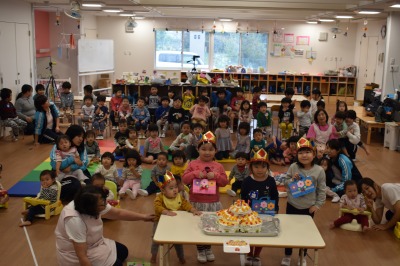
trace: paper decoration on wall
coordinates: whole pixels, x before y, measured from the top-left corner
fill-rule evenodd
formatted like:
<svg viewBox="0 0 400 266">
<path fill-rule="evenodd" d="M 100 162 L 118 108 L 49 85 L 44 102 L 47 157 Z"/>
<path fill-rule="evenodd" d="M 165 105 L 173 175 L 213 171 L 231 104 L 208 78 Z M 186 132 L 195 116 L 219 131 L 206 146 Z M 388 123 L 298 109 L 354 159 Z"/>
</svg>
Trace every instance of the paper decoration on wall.
<svg viewBox="0 0 400 266">
<path fill-rule="evenodd" d="M 312 47 L 310 51 L 306 51 L 306 57 L 309 61 L 311 63 L 316 59 L 316 55 L 317 55 L 316 51 L 314 51 L 313 52 Z"/>
<path fill-rule="evenodd" d="M 277 33 L 273 34 L 273 42 L 276 43 L 282 43 L 283 41 L 283 31 L 281 30 L 276 30 L 274 31 Z"/>
<path fill-rule="evenodd" d="M 302 49 L 295 49 L 294 53 L 295 57 L 303 57 L 304 55 L 304 50 Z"/>
<path fill-rule="evenodd" d="M 327 41 L 328 37 L 328 33 L 326 32 L 320 32 L 319 39 L 317 40 L 322 41 Z"/>
<path fill-rule="evenodd" d="M 289 44 L 285 44 L 284 46 L 283 44 L 282 52 L 282 56 L 290 57 L 293 58 L 294 56 L 294 52 L 295 50 L 293 45 Z"/>
<path fill-rule="evenodd" d="M 284 42 L 287 43 L 294 43 L 294 34 L 284 34 Z"/>
<path fill-rule="evenodd" d="M 278 57 L 282 56 L 282 51 L 283 47 L 282 44 L 274 44 L 274 48 L 273 51 L 272 56 Z"/>
<path fill-rule="evenodd" d="M 309 45 L 309 43 L 310 37 L 308 36 L 297 36 L 296 41 L 296 45 Z"/>
</svg>

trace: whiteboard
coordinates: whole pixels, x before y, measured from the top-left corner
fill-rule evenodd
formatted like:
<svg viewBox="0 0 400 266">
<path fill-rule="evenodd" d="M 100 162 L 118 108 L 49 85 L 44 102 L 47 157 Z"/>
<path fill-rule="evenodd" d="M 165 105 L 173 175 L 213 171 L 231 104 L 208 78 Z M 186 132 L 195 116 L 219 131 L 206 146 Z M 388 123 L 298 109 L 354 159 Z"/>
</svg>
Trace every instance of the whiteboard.
<svg viewBox="0 0 400 266">
<path fill-rule="evenodd" d="M 107 72 L 114 71 L 114 44 L 113 40 L 89 39 L 78 39 L 78 70 L 80 75 L 84 75 L 92 72 L 97 73 L 97 74 Z"/>
</svg>

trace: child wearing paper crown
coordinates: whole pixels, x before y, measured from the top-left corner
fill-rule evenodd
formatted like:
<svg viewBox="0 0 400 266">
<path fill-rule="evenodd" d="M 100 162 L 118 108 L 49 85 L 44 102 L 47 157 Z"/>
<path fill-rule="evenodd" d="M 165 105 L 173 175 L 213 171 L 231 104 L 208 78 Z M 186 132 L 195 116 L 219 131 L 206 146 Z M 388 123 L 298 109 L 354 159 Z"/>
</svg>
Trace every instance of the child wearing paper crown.
<svg viewBox="0 0 400 266">
<path fill-rule="evenodd" d="M 287 188 L 288 199 L 287 200 L 286 214 L 307 215 L 314 217 L 315 213 L 320 209 L 325 202 L 326 197 L 325 188 L 326 190 L 325 173 L 322 167 L 314 164 L 316 153 L 311 143 L 305 138 L 301 138 L 297 143 L 297 162 L 290 165 L 285 180 L 284 178 L 284 183 Z M 292 248 L 285 248 L 285 256 L 280 265 L 290 265 L 291 260 Z M 310 187 L 308 194 L 307 190 L 298 196 L 298 190 L 303 191 L 302 189 Z M 306 256 L 307 250 L 305 250 L 302 265 L 306 265 Z"/>
<path fill-rule="evenodd" d="M 218 188 L 226 186 L 228 183 L 228 179 L 223 166 L 219 163 L 215 162 L 214 158 L 217 151 L 216 146 L 216 138 L 212 132 L 209 131 L 204 134 L 198 144 L 199 158 L 190 162 L 182 177 L 184 183 L 191 186 L 189 194 L 191 204 L 198 210 L 215 212 L 221 209 L 222 207 L 219 197 Z M 211 250 L 211 245 L 197 245 L 197 251 L 198 253 L 197 258 L 200 263 L 204 263 L 215 260 L 214 254 Z"/>
<path fill-rule="evenodd" d="M 265 198 L 272 201 L 268 206 L 274 202 L 274 209 L 277 214 L 279 210 L 279 194 L 277 188 L 276 183 L 273 177 L 269 176 L 269 167 L 268 154 L 263 148 L 254 153 L 252 158 L 250 160 L 250 169 L 252 176 L 249 176 L 243 181 L 241 189 L 241 199 L 249 203 L 253 210 L 256 210 L 255 206 L 255 200 L 260 200 L 263 198 Z M 262 247 L 251 246 L 250 251 L 247 255 L 245 265 L 261 265 L 260 259 L 260 255 Z"/>
<path fill-rule="evenodd" d="M 177 181 L 174 176 L 169 170 L 164 176 L 159 176 L 158 179 L 157 186 L 161 189 L 161 193 L 157 195 L 154 201 L 155 216 L 155 222 L 153 226 L 153 237 L 154 235 L 161 215 L 174 216 L 178 215 L 173 211 L 178 211 L 178 210 L 191 212 L 194 215 L 201 215 L 201 212 L 192 207 L 192 206 L 179 192 Z M 179 260 L 182 265 L 186 262 L 184 256 L 183 245 L 175 244 L 174 246 Z M 156 263 L 157 254 L 159 245 L 153 241 L 152 243 L 151 250 L 152 257 L 151 258 L 151 263 Z"/>
</svg>

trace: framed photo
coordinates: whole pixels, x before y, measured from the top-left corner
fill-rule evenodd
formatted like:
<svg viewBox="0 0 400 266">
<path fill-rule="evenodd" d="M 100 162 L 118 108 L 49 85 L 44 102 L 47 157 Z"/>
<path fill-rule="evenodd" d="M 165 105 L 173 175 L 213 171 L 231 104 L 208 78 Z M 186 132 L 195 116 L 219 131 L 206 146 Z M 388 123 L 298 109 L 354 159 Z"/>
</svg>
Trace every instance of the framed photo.
<svg viewBox="0 0 400 266">
<path fill-rule="evenodd" d="M 294 34 L 284 34 L 284 42 L 287 43 L 294 43 Z"/>
<path fill-rule="evenodd" d="M 308 36 L 297 36 L 296 41 L 296 45 L 309 45 L 310 37 Z"/>
</svg>

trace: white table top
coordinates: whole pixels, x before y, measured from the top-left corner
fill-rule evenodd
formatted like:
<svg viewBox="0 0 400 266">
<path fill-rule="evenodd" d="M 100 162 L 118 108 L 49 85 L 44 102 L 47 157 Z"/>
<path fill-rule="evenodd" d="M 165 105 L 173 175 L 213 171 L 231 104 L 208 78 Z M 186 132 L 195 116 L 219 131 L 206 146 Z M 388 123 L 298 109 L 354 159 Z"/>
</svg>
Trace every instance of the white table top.
<svg viewBox="0 0 400 266">
<path fill-rule="evenodd" d="M 74 101 L 83 101 L 84 96 L 82 95 L 74 95 Z M 107 96 L 106 98 L 106 102 L 109 102 L 111 99 L 112 98 Z"/>
<path fill-rule="evenodd" d="M 318 229 L 310 216 L 302 215 L 292 215 L 280 214 L 275 216 L 280 219 L 281 233 L 276 237 L 263 237 L 215 236 L 205 235 L 199 227 L 200 217 L 187 212 L 178 211 L 176 216 L 170 216 L 162 215 L 158 224 L 156 232 L 154 236 L 154 241 L 163 244 L 171 243 L 172 244 L 199 244 L 222 245 L 225 240 L 230 239 L 245 239 L 249 241 L 250 245 L 254 245 L 268 247 L 283 247 L 320 249 L 325 247 L 325 243 Z"/>
<path fill-rule="evenodd" d="M 280 102 L 285 96 L 286 95 L 268 94 L 261 94 L 260 97 L 261 100 L 267 99 L 267 102 Z M 297 100 L 295 101 L 300 102 L 304 100 L 308 100 L 302 95 L 293 95 L 292 100 Z"/>
</svg>

